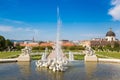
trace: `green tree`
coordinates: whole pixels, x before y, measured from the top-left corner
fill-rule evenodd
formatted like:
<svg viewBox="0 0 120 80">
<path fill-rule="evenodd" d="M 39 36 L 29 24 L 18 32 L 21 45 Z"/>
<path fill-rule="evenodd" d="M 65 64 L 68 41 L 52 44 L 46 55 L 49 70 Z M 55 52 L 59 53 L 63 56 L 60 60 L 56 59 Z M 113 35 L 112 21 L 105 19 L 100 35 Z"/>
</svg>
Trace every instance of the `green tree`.
<svg viewBox="0 0 120 80">
<path fill-rule="evenodd" d="M 5 38 L 2 36 L 0 36 L 0 51 L 4 50 L 5 46 Z"/>
<path fill-rule="evenodd" d="M 8 38 L 5 42 L 5 46 L 8 47 L 13 46 L 13 44 Z"/>
<path fill-rule="evenodd" d="M 32 50 L 39 50 L 39 46 L 37 47 L 33 47 Z"/>
<path fill-rule="evenodd" d="M 119 51 L 120 47 L 120 44 L 117 42 L 115 42 L 114 45 L 113 50 L 118 51 Z"/>
<path fill-rule="evenodd" d="M 108 50 L 112 50 L 111 44 L 108 44 L 102 48 L 107 51 Z"/>
<path fill-rule="evenodd" d="M 46 47 L 45 46 L 41 46 L 40 45 L 39 50 L 45 50 Z"/>
<path fill-rule="evenodd" d="M 85 47 L 81 46 L 77 46 L 77 50 L 85 50 Z"/>
<path fill-rule="evenodd" d="M 19 45 L 14 48 L 17 49 L 19 51 L 25 47 L 23 46 L 19 46 Z"/>
<path fill-rule="evenodd" d="M 6 40 L 5 41 L 5 46 L 7 51 L 11 51 L 13 48 L 13 43 L 8 39 Z"/>
<path fill-rule="evenodd" d="M 52 50 L 53 49 L 52 46 L 47 46 L 48 50 Z"/>
</svg>

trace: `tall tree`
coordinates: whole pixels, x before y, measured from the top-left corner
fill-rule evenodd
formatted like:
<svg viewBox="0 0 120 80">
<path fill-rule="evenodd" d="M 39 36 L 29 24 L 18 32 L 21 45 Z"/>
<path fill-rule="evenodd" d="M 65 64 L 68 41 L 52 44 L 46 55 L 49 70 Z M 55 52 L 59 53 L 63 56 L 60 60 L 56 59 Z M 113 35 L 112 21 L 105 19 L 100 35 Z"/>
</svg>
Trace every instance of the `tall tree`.
<svg viewBox="0 0 120 80">
<path fill-rule="evenodd" d="M 4 37 L 0 35 L 0 50 L 3 50 L 5 47 L 5 38 Z"/>
<path fill-rule="evenodd" d="M 13 44 L 8 38 L 5 42 L 5 46 L 7 47 L 10 46 L 8 47 L 13 46 Z"/>
</svg>

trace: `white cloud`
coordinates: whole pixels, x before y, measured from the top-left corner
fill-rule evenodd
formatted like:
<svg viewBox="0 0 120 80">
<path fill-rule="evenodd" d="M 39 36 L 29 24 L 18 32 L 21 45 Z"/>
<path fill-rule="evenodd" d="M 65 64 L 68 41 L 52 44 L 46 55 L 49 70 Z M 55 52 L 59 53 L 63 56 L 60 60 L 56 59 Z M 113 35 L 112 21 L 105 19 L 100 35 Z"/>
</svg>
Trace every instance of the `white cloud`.
<svg viewBox="0 0 120 80">
<path fill-rule="evenodd" d="M 3 32 L 11 32 L 12 31 L 12 27 L 10 26 L 0 26 L 0 31 Z"/>
<path fill-rule="evenodd" d="M 120 21 L 120 0 L 112 0 L 111 3 L 112 6 L 114 6 L 110 9 L 109 10 L 108 14 L 112 16 L 113 18 L 113 20 L 118 21 Z"/>
<path fill-rule="evenodd" d="M 36 32 L 39 32 L 41 30 L 37 29 L 33 28 L 35 29 L 27 27 L 25 28 L 20 27 L 18 28 L 14 28 L 14 31 L 16 31 L 20 32 L 18 31 L 22 32 L 20 31 L 25 32 L 34 32 L 32 33 Z"/>
<path fill-rule="evenodd" d="M 24 24 L 24 22 L 16 20 L 6 19 L 8 18 L 3 18 L 2 20 L 6 22 L 14 23 L 19 24 Z"/>
<path fill-rule="evenodd" d="M 111 4 L 114 5 L 119 5 L 120 4 L 120 0 L 112 0 Z"/>
<path fill-rule="evenodd" d="M 119 29 L 115 31 L 115 32 L 118 38 L 119 36 L 120 38 L 120 30 Z"/>
<path fill-rule="evenodd" d="M 5 18 L 0 18 L 1 23 L 11 24 L 9 25 L 13 24 L 11 25 L 23 26 L 28 27 L 32 27 L 34 26 L 22 21 L 9 19 Z"/>
<path fill-rule="evenodd" d="M 92 38 L 93 37 L 100 37 L 104 35 L 102 34 L 90 33 L 86 33 L 88 34 L 82 34 L 79 36 L 90 37 Z"/>
<path fill-rule="evenodd" d="M 26 39 L 32 39 L 33 35 L 37 41 L 39 36 L 38 34 L 40 34 L 41 30 L 40 29 L 25 27 L 16 27 L 12 26 L 0 25 L 0 35 L 2 35 L 7 38 L 12 39 L 19 39 L 17 40 Z"/>
<path fill-rule="evenodd" d="M 20 32 L 18 31 L 22 32 L 20 31 L 25 32 L 31 32 L 40 31 L 38 29 L 28 28 L 30 27 L 23 28 L 25 27 L 19 27 L 17 28 L 13 26 L 10 26 L 0 25 L 0 31 L 3 32 L 17 32 L 15 31 Z"/>
<path fill-rule="evenodd" d="M 34 26 L 22 21 L 9 19 L 5 18 L 0 18 L 0 35 L 2 35 L 6 37 L 6 38 L 13 39 L 32 39 L 30 38 L 34 36 L 36 40 L 39 38 L 36 38 L 40 36 L 38 34 L 42 33 L 40 32 L 42 31 L 38 28 L 34 28 L 36 27 Z"/>
</svg>

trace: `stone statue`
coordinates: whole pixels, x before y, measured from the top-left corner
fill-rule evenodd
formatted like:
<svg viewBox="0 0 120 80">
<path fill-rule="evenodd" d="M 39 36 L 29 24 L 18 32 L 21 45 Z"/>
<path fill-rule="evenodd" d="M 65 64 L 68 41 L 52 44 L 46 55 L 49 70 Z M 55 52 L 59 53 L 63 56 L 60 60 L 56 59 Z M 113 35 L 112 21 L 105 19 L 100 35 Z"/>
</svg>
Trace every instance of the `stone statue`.
<svg viewBox="0 0 120 80">
<path fill-rule="evenodd" d="M 26 46 L 23 50 L 22 48 L 22 53 L 23 55 L 30 54 L 32 50 L 31 49 L 31 48 Z"/>
<path fill-rule="evenodd" d="M 92 61 L 97 62 L 98 60 L 97 56 L 95 54 L 94 50 L 89 46 L 87 46 L 85 50 L 85 54 L 86 54 L 84 57 L 84 61 Z"/>
<path fill-rule="evenodd" d="M 86 55 L 89 56 L 95 55 L 95 53 L 91 47 L 89 46 L 87 46 L 85 50 Z"/>
<path fill-rule="evenodd" d="M 25 48 L 21 50 L 23 52 L 19 55 L 18 60 L 19 61 L 30 61 L 31 59 L 30 58 L 30 54 L 32 51 L 32 49 L 31 48 L 26 46 Z"/>
</svg>

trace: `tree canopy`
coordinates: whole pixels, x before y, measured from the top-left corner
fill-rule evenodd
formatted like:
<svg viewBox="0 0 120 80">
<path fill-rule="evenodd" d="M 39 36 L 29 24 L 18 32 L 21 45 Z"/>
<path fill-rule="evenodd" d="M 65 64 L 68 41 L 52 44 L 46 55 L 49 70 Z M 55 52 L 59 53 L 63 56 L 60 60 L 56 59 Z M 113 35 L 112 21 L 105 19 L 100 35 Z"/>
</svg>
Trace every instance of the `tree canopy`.
<svg viewBox="0 0 120 80">
<path fill-rule="evenodd" d="M 9 47 L 9 48 L 13 46 L 13 44 L 8 38 L 7 40 L 4 38 L 5 37 L 0 35 L 0 51 L 2 51 Z"/>
</svg>

